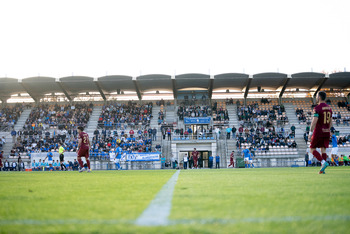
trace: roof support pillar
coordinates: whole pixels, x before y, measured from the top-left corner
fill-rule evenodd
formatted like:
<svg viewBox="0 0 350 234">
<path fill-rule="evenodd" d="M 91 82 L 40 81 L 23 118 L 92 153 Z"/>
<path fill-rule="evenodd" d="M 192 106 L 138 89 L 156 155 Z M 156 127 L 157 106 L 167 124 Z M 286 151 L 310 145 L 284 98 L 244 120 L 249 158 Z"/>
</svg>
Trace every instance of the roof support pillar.
<svg viewBox="0 0 350 234">
<path fill-rule="evenodd" d="M 2 102 L 2 106 L 5 106 L 7 102 L 8 99 L 12 97 L 10 96 L 1 96 L 0 99 Z"/>
<path fill-rule="evenodd" d="M 250 74 L 249 77 L 247 84 L 245 88 L 244 97 L 244 105 L 246 105 L 246 101 L 250 87 L 251 82 L 253 78 L 252 74 L 251 76 Z"/>
<path fill-rule="evenodd" d="M 63 86 L 63 85 L 57 78 L 56 83 L 65 95 L 70 102 L 72 102 L 72 98 L 71 97 Z"/>
<path fill-rule="evenodd" d="M 214 81 L 214 77 L 212 75 L 210 78 L 208 92 L 208 97 L 210 101 L 212 98 L 213 85 Z"/>
<path fill-rule="evenodd" d="M 30 96 L 35 102 L 38 102 L 39 101 L 37 97 L 33 94 L 23 82 L 24 81 L 20 80 L 18 81 L 23 88 Z"/>
<path fill-rule="evenodd" d="M 286 80 L 279 94 L 279 105 L 283 104 L 282 103 L 282 97 L 285 91 L 285 89 L 286 89 L 289 82 L 292 77 L 290 76 L 292 75 L 288 75 Z"/>
<path fill-rule="evenodd" d="M 94 80 L 94 82 L 100 94 L 104 100 L 105 101 L 106 101 L 106 97 L 98 81 L 99 80 Z"/>
<path fill-rule="evenodd" d="M 138 83 L 135 76 L 134 78 L 133 76 L 133 81 L 135 88 L 135 89 L 137 93 L 137 95 L 140 101 L 142 100 L 142 96 L 140 91 Z"/>
<path fill-rule="evenodd" d="M 172 86 L 174 99 L 177 99 L 177 94 L 176 81 L 174 75 L 171 79 L 172 83 Z"/>
<path fill-rule="evenodd" d="M 324 84 L 327 80 L 329 77 L 328 73 L 322 80 L 318 87 L 313 96 L 316 97 L 317 93 L 320 91 Z"/>
</svg>

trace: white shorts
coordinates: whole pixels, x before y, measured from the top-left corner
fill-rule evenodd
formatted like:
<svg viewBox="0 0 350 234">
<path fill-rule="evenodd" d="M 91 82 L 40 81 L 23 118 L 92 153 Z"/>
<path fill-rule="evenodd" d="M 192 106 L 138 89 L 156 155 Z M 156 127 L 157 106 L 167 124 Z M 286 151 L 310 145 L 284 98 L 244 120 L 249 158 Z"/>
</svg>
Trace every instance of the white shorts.
<svg viewBox="0 0 350 234">
<path fill-rule="evenodd" d="M 249 157 L 245 157 L 244 159 L 245 163 L 247 161 L 250 163 L 252 163 L 252 161 Z"/>
<path fill-rule="evenodd" d="M 47 163 L 52 165 L 53 163 L 53 161 L 47 161 L 49 162 Z"/>
<path fill-rule="evenodd" d="M 331 150 L 331 154 L 333 155 L 337 155 L 338 151 L 338 147 L 333 147 Z"/>
</svg>

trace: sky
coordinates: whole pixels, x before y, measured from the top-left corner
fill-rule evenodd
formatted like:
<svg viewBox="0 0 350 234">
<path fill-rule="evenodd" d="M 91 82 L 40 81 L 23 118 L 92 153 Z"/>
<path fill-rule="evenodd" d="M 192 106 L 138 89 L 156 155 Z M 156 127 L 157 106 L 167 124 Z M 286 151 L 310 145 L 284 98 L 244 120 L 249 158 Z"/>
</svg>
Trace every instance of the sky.
<svg viewBox="0 0 350 234">
<path fill-rule="evenodd" d="M 266 72 L 279 72 L 289 74 L 301 72 L 329 72 L 350 70 L 350 0 L 243 0 L 233 1 L 217 0 L 213 1 L 201 0 L 129 0 L 119 1 L 97 0 L 0 0 L 0 77 L 23 78 L 36 76 L 63 77 L 74 75 L 79 76 L 101 77 L 107 75 L 123 75 L 136 76 L 150 74 L 163 74 L 176 75 L 188 73 L 201 73 L 213 75 L 232 72 L 251 74 Z"/>
</svg>

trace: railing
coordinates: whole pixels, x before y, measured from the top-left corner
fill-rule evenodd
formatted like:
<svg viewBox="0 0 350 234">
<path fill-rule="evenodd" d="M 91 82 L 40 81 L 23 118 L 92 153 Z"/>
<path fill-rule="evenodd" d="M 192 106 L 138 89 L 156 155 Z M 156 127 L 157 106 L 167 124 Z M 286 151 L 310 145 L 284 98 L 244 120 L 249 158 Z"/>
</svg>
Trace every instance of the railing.
<svg viewBox="0 0 350 234">
<path fill-rule="evenodd" d="M 194 135 L 190 135 L 184 136 L 186 135 L 180 136 L 173 136 L 172 139 L 173 141 L 188 140 L 216 140 L 216 137 L 212 134 L 208 134 L 204 136 Z"/>
</svg>

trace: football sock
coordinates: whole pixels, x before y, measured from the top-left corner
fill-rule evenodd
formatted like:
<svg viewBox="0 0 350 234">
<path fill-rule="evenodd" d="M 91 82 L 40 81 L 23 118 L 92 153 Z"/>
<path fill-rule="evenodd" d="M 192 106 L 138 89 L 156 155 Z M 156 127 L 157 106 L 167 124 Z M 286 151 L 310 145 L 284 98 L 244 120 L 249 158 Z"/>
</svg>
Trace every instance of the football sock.
<svg viewBox="0 0 350 234">
<path fill-rule="evenodd" d="M 323 159 L 319 152 L 315 150 L 311 153 L 315 156 L 315 157 L 317 160 L 321 162 Z"/>
<path fill-rule="evenodd" d="M 83 162 L 79 157 L 78 161 L 81 168 L 83 168 L 84 167 Z"/>
<path fill-rule="evenodd" d="M 90 170 L 90 160 L 88 159 L 86 160 L 87 164 L 87 166 Z"/>
<path fill-rule="evenodd" d="M 322 155 L 323 160 L 325 160 L 326 161 L 328 156 L 326 155 L 328 154 L 324 153 Z"/>
</svg>

